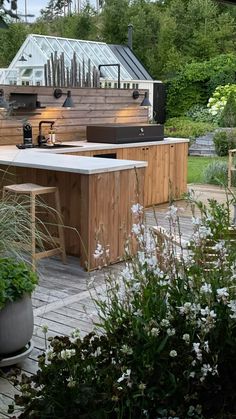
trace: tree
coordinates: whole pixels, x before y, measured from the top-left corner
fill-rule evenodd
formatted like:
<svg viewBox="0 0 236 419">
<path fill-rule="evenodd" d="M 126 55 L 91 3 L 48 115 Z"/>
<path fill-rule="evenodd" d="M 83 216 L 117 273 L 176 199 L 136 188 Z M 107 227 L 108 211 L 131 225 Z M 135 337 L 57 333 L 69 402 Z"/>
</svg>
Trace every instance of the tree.
<svg viewBox="0 0 236 419">
<path fill-rule="evenodd" d="M 5 29 L 8 27 L 6 22 L 5 21 L 4 15 L 7 16 L 17 19 L 18 19 L 18 17 L 16 13 L 17 9 L 17 0 L 12 0 L 10 4 L 10 8 L 6 8 L 5 6 L 5 2 L 4 0 L 0 0 L 0 14 L 1 12 L 0 19 L 0 27 L 1 29 Z"/>
<path fill-rule="evenodd" d="M 113 43 L 122 44 L 127 43 L 127 33 L 129 21 L 129 0 L 106 0 L 103 10 L 101 14 L 102 22 L 102 27 L 101 29 L 102 37 L 105 41 L 109 43 Z"/>
<path fill-rule="evenodd" d="M 8 30 L 0 30 L 0 67 L 8 67 L 8 66 L 14 57 L 24 41 L 31 30 L 28 26 L 24 24 L 19 22 L 20 23 L 8 23 Z"/>
</svg>

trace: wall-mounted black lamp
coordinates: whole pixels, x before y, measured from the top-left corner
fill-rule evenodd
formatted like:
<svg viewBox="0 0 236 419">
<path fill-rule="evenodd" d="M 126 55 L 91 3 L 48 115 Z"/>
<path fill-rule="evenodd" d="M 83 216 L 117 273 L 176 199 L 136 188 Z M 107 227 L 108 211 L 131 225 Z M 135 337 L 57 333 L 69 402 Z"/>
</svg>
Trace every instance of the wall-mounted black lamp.
<svg viewBox="0 0 236 419">
<path fill-rule="evenodd" d="M 71 96 L 71 92 L 69 89 L 67 92 L 67 96 L 62 106 L 63 107 L 69 108 L 74 107 L 74 103 L 72 98 Z M 62 89 L 59 88 L 55 88 L 53 94 L 56 99 L 62 98 L 61 97 L 62 95 L 66 93 L 63 93 Z"/>
<path fill-rule="evenodd" d="M 102 66 L 103 67 L 117 67 L 118 75 L 118 88 L 120 89 L 121 86 L 119 85 L 121 85 L 120 80 L 120 64 L 100 64 L 98 67 L 99 73 L 100 71 L 100 76 L 103 77 L 103 76 L 100 70 Z"/>
<path fill-rule="evenodd" d="M 144 94 L 144 98 L 141 103 L 140 106 L 144 106 L 146 107 L 151 106 L 151 104 L 149 100 L 149 94 L 148 92 L 142 93 L 138 92 L 140 91 L 134 90 L 132 96 L 134 100 L 135 98 L 135 100 L 139 98 L 139 96 L 143 96 Z"/>
<path fill-rule="evenodd" d="M 33 56 L 30 54 L 25 53 L 23 54 L 22 54 L 18 61 L 22 62 L 26 62 L 27 60 L 27 58 L 25 58 L 25 55 L 30 58 Z"/>
</svg>

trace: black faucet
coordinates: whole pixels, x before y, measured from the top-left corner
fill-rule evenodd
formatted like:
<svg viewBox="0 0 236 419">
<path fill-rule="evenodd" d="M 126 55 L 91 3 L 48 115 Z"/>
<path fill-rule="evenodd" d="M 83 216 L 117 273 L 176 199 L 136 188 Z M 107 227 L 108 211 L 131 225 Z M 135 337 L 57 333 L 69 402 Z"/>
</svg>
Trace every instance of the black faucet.
<svg viewBox="0 0 236 419">
<path fill-rule="evenodd" d="M 42 125 L 45 124 L 50 124 L 51 126 L 51 130 L 55 122 L 54 121 L 50 121 L 44 120 L 39 122 L 39 130 L 38 141 L 38 145 L 39 147 L 46 143 L 46 140 L 44 135 L 42 135 Z"/>
</svg>

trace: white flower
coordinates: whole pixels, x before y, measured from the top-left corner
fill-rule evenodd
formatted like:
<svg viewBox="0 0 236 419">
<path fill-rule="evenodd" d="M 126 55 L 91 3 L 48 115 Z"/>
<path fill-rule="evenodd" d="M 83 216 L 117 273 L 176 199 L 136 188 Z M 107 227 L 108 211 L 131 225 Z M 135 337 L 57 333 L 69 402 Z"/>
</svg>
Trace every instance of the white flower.
<svg viewBox="0 0 236 419">
<path fill-rule="evenodd" d="M 209 345 L 208 341 L 205 341 L 203 347 L 204 350 L 208 353 L 209 353 Z"/>
<path fill-rule="evenodd" d="M 80 336 L 80 331 L 77 327 L 75 330 L 71 332 L 71 337 L 75 339 L 75 338 L 79 338 Z"/>
<path fill-rule="evenodd" d="M 176 332 L 174 328 L 170 329 L 169 327 L 167 330 L 167 334 L 168 336 L 172 336 L 175 335 Z"/>
<path fill-rule="evenodd" d="M 171 350 L 169 354 L 171 358 L 172 356 L 173 358 L 177 356 L 177 351 L 175 350 Z"/>
<path fill-rule="evenodd" d="M 201 361 L 202 359 L 202 350 L 200 348 L 200 343 L 193 343 L 193 349 L 196 354 L 198 360 Z"/>
<path fill-rule="evenodd" d="M 221 288 L 217 289 L 217 299 L 219 303 L 221 301 L 226 302 L 229 296 L 229 295 L 228 291 L 226 287 Z"/>
<path fill-rule="evenodd" d="M 132 213 L 135 215 L 139 215 L 143 213 L 143 206 L 138 203 L 137 204 L 133 204 L 131 208 Z"/>
<path fill-rule="evenodd" d="M 195 225 L 200 225 L 201 223 L 201 221 L 199 217 L 192 217 L 192 224 Z"/>
<path fill-rule="evenodd" d="M 131 369 L 127 369 L 126 372 L 123 373 L 121 377 L 118 378 L 117 382 L 119 383 L 125 380 L 129 380 L 130 379 Z"/>
<path fill-rule="evenodd" d="M 60 353 L 60 358 L 64 360 L 70 359 L 70 358 L 76 354 L 76 350 L 74 349 L 64 349 L 66 350 L 62 350 Z"/>
<path fill-rule="evenodd" d="M 236 319 L 236 300 L 230 300 L 228 304 L 228 306 L 231 310 L 233 314 L 230 314 L 230 318 L 235 319 Z"/>
<path fill-rule="evenodd" d="M 150 333 L 148 333 L 152 336 L 157 337 L 159 335 L 160 331 L 160 329 L 158 328 L 153 327 L 150 331 Z"/>
<path fill-rule="evenodd" d="M 93 356 L 96 357 L 100 356 L 102 351 L 101 352 L 101 347 L 96 347 L 98 348 L 94 351 Z"/>
<path fill-rule="evenodd" d="M 178 211 L 178 207 L 177 207 L 173 205 L 172 205 L 170 206 L 169 207 L 169 211 L 166 212 L 166 214 L 165 218 L 170 219 L 175 219 L 177 215 Z"/>
<path fill-rule="evenodd" d="M 188 345 L 190 341 L 190 335 L 188 334 L 184 334 L 182 338 Z"/>
<path fill-rule="evenodd" d="M 132 227 L 131 231 L 136 235 L 139 235 L 141 233 L 141 229 L 140 224 L 133 224 Z"/>
<path fill-rule="evenodd" d="M 94 253 L 94 255 L 93 255 L 95 259 L 97 259 L 101 257 L 103 255 L 104 251 L 104 250 L 101 244 L 99 243 L 97 243 L 97 247 Z"/>
<path fill-rule="evenodd" d="M 204 283 L 201 287 L 200 290 L 201 293 L 207 293 L 205 294 L 209 293 L 212 293 L 212 289 L 211 284 Z"/>
<path fill-rule="evenodd" d="M 208 237 L 212 236 L 212 233 L 210 228 L 208 226 L 208 228 L 205 226 L 200 226 L 198 233 L 200 238 L 203 239 L 207 238 Z"/>
<path fill-rule="evenodd" d="M 202 378 L 201 376 L 200 381 L 204 381 L 205 379 L 205 378 L 209 372 L 212 372 L 212 366 L 211 368 L 210 364 L 203 364 L 203 366 L 201 368 Z"/>
<path fill-rule="evenodd" d="M 67 386 L 70 388 L 74 388 L 76 385 L 76 381 L 72 378 L 74 377 L 69 377 L 67 380 L 67 384 L 68 382 Z"/>
<path fill-rule="evenodd" d="M 124 354 L 131 355 L 133 354 L 133 349 L 127 345 L 123 345 L 121 348 L 121 352 Z"/>
<path fill-rule="evenodd" d="M 170 323 L 168 319 L 162 319 L 161 324 L 160 322 L 161 326 L 166 327 L 168 327 Z"/>
</svg>

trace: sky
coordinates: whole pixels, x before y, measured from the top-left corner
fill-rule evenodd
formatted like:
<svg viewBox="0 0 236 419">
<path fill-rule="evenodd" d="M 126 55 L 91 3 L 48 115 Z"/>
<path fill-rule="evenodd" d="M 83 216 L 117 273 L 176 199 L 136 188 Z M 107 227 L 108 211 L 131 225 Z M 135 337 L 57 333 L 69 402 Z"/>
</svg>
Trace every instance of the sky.
<svg viewBox="0 0 236 419">
<path fill-rule="evenodd" d="M 33 18 L 28 18 L 28 22 L 33 21 L 38 17 L 40 16 L 40 10 L 44 8 L 48 5 L 49 1 L 50 0 L 17 0 L 18 8 L 18 13 L 21 14 L 25 14 L 25 9 L 27 10 L 27 14 L 32 14 L 36 16 Z M 96 4 L 95 0 L 90 0 L 90 4 L 94 6 Z M 81 2 L 82 5 L 84 3 L 83 0 Z"/>
<path fill-rule="evenodd" d="M 25 12 L 25 7 L 26 5 L 27 14 L 34 14 L 36 19 L 40 14 L 40 10 L 44 8 L 48 5 L 48 0 L 19 0 L 17 1 L 18 7 L 18 13 L 20 14 L 24 14 Z M 31 20 L 35 20 L 33 19 L 28 19 Z"/>
</svg>

